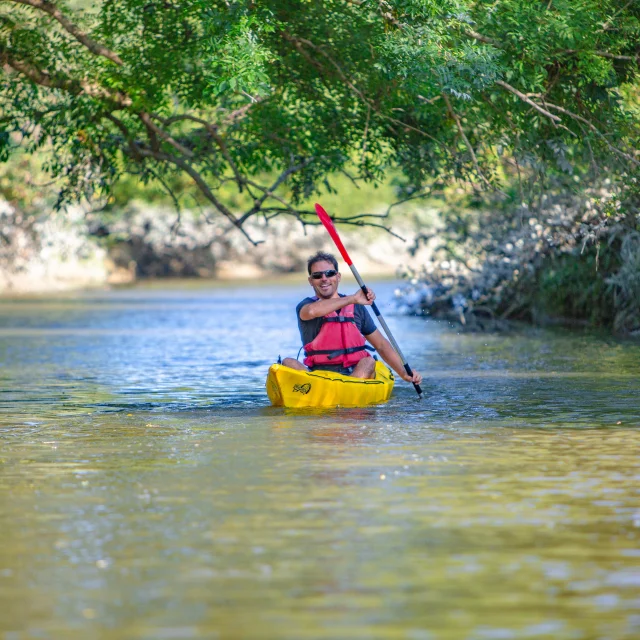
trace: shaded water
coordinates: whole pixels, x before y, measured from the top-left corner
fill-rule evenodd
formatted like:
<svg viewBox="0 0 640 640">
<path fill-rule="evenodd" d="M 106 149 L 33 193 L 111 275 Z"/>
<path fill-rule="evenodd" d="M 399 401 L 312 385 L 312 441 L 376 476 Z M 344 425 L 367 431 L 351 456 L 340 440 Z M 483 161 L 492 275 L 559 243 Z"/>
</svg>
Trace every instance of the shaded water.
<svg viewBox="0 0 640 640">
<path fill-rule="evenodd" d="M 390 316 L 388 320 L 413 366 L 425 374 L 426 399 L 418 403 L 411 386 L 398 382 L 391 403 L 380 407 L 323 411 L 288 411 L 269 407 L 263 385 L 267 366 L 279 355 L 293 355 L 299 346 L 293 307 L 307 293 L 305 287 L 141 289 L 49 299 L 0 302 L 0 638 L 406 638 L 410 639 L 575 638 L 640 638 L 640 345 L 589 335 L 533 330 L 506 336 L 459 335 L 448 327 L 421 319 Z M 377 287 L 382 312 L 389 312 L 392 285 Z"/>
</svg>

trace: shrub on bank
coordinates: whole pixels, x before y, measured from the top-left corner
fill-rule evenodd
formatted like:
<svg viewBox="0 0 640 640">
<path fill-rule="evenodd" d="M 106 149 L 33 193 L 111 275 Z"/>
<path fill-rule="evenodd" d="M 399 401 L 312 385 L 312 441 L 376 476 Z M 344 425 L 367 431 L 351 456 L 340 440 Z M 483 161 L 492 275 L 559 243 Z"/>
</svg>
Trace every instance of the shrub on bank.
<svg viewBox="0 0 640 640">
<path fill-rule="evenodd" d="M 537 213 L 532 213 L 525 206 L 496 216 L 495 211 L 481 210 L 464 220 L 458 214 L 442 233 L 444 239 L 434 253 L 434 259 L 419 270 L 407 270 L 404 275 L 409 281 L 409 285 L 398 291 L 398 302 L 405 312 L 422 314 L 457 322 L 469 329 L 504 329 L 509 318 L 545 324 L 585 325 L 610 329 L 618 334 L 640 335 L 640 219 L 637 206 L 637 191 L 632 183 L 623 192 L 613 193 L 605 189 L 587 191 L 584 195 L 559 194 L 542 198 Z"/>
</svg>

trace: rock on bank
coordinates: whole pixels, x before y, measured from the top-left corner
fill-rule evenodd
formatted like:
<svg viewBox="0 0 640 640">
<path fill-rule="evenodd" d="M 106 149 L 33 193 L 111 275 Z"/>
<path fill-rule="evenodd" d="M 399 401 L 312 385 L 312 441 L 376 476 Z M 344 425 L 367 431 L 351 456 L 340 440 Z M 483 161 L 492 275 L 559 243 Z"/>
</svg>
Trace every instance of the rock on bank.
<svg viewBox="0 0 640 640">
<path fill-rule="evenodd" d="M 246 226 L 246 232 L 260 245 L 254 246 L 226 220 L 189 211 L 183 212 L 178 223 L 175 210 L 132 204 L 125 214 L 114 220 L 89 213 L 78 207 L 61 212 L 27 217 L 4 202 L 0 202 L 0 228 L 2 232 L 2 245 L 0 249 L 0 293 L 11 294 L 32 293 L 133 283 L 139 279 L 164 277 L 238 279 L 305 271 L 307 256 L 320 249 L 336 252 L 324 229 L 318 226 L 307 226 L 303 229 L 300 223 L 284 217 L 265 222 L 260 220 Z M 361 272 L 367 274 L 393 274 L 407 259 L 407 243 L 383 231 L 360 227 L 341 230 L 345 244 Z M 396 230 L 410 242 L 415 234 L 410 228 Z"/>
<path fill-rule="evenodd" d="M 108 282 L 107 250 L 88 236 L 84 212 L 78 208 L 63 213 L 51 213 L 41 216 L 28 216 L 10 206 L 7 202 L 0 200 L 0 294 L 26 294 L 98 286 Z"/>
</svg>

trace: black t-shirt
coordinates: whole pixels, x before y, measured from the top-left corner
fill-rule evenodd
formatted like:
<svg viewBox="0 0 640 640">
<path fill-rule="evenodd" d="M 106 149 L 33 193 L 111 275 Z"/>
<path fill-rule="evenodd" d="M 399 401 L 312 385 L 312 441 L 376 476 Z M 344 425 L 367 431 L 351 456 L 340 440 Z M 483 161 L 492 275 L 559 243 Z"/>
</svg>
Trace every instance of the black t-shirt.
<svg viewBox="0 0 640 640">
<path fill-rule="evenodd" d="M 323 322 L 323 318 L 321 317 L 305 321 L 300 318 L 300 312 L 301 308 L 318 300 L 309 296 L 296 305 L 296 314 L 302 342 L 303 345 L 307 344 L 317 337 Z M 377 330 L 375 323 L 364 305 L 354 304 L 354 314 L 355 324 L 358 329 L 365 337 L 371 334 Z M 343 293 L 339 297 L 346 297 Z"/>
</svg>

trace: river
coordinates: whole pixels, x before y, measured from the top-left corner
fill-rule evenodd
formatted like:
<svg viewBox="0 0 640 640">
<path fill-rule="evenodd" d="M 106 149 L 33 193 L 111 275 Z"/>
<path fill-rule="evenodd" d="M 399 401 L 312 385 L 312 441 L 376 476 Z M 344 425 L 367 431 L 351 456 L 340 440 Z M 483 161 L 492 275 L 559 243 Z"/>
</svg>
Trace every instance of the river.
<svg viewBox="0 0 640 640">
<path fill-rule="evenodd" d="M 279 356 L 294 355 L 299 347 L 293 307 L 308 291 L 303 285 L 155 287 L 0 301 L 0 638 L 6 640 L 65 638 L 138 639 L 197 638 L 404 638 L 412 640 L 640 638 L 640 345 L 600 335 L 528 328 L 501 335 L 462 334 L 445 324 L 392 314 L 393 283 L 377 285 L 378 301 L 412 366 L 424 373 L 425 399 L 418 401 L 411 385 L 398 381 L 391 402 L 378 408 L 296 411 L 270 408 L 264 388 L 267 366 Z"/>
</svg>

